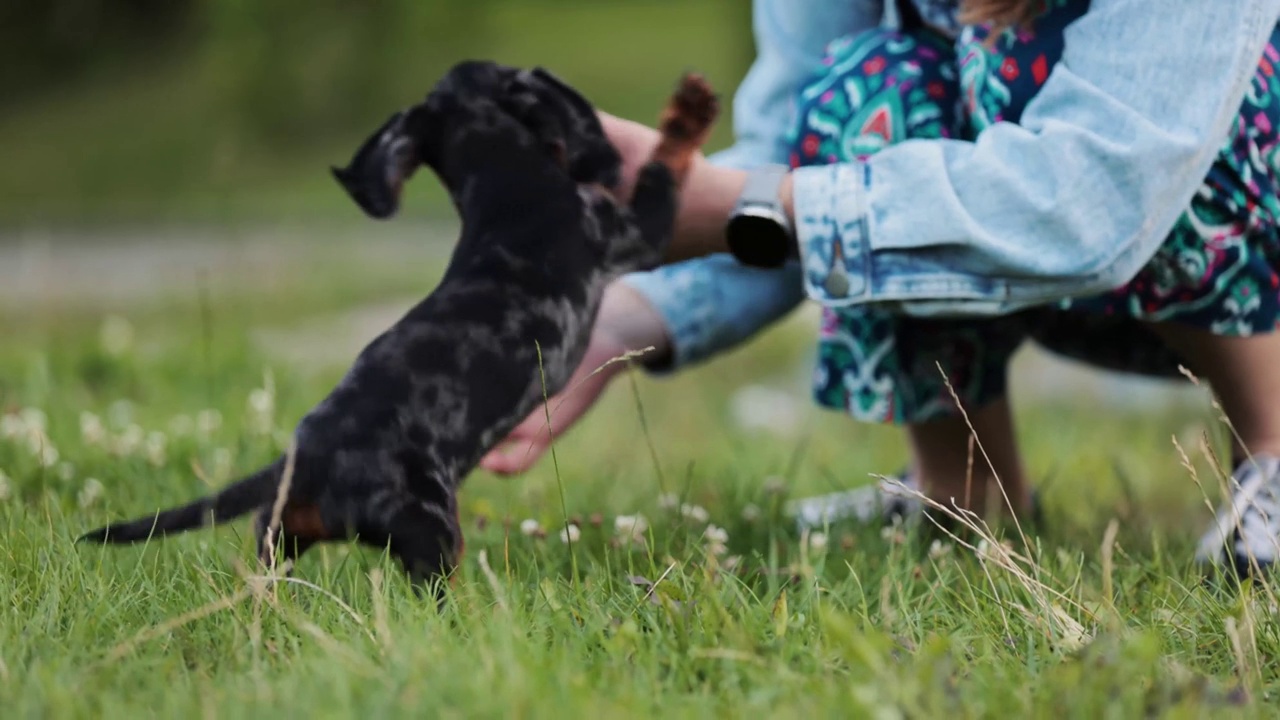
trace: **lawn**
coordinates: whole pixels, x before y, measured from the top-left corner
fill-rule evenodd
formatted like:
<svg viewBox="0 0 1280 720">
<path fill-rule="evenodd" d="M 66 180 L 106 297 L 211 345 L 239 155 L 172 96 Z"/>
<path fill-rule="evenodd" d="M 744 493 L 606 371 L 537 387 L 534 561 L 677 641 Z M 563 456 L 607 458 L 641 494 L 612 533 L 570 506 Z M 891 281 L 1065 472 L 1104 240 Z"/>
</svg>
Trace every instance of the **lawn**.
<svg viewBox="0 0 1280 720">
<path fill-rule="evenodd" d="M 474 473 L 462 499 L 469 552 L 444 610 L 418 600 L 385 554 L 334 544 L 305 556 L 291 582 L 272 582 L 254 564 L 247 520 L 139 547 L 105 549 L 72 543 L 88 527 L 189 499 L 282 451 L 292 423 L 327 391 L 378 319 L 389 320 L 438 278 L 440 248 L 396 255 L 375 235 L 355 244 L 325 243 L 259 274 L 223 272 L 164 294 L 119 299 L 16 300 L 0 306 L 0 522 L 4 571 L 0 576 L 0 704 L 4 717 L 563 717 L 567 716 L 1022 717 L 1246 716 L 1271 714 L 1278 682 L 1276 606 L 1270 588 L 1205 583 L 1190 561 L 1191 547 L 1218 496 L 1217 475 L 1198 438 L 1220 449 L 1224 434 L 1207 406 L 1157 411 L 1103 409 L 1081 399 L 1020 405 L 1022 438 L 1048 510 L 1048 526 L 1024 548 L 1013 529 L 976 549 L 920 533 L 844 526 L 801 535 L 781 513 L 785 499 L 871 482 L 873 473 L 894 473 L 906 457 L 899 434 L 811 408 L 805 395 L 812 316 L 802 313 L 724 358 L 669 379 L 633 375 L 617 383 L 594 412 L 527 476 L 510 480 Z M 788 394 L 800 404 L 793 418 L 777 400 L 763 416 L 740 393 L 753 385 Z M 576 542 L 559 537 L 568 520 L 580 523 Z M 643 515 L 644 533 L 620 532 Z"/>
</svg>

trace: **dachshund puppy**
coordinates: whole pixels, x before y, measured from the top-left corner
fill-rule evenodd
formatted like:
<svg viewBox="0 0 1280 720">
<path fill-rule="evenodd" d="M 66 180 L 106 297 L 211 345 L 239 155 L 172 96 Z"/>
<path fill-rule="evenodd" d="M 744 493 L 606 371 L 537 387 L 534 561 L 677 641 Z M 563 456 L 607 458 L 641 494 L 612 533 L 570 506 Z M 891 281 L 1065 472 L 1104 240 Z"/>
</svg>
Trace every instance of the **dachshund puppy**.
<svg viewBox="0 0 1280 720">
<path fill-rule="evenodd" d="M 449 575 L 460 560 L 464 542 L 458 516 L 458 488 L 480 459 L 546 397 L 561 391 L 584 355 L 605 286 L 621 275 L 660 265 L 673 230 L 679 187 L 720 110 L 716 95 L 698 75 L 684 76 L 660 118 L 661 141 L 638 176 L 632 199 L 624 204 L 614 194 L 622 164 L 587 100 L 543 69 L 524 70 L 469 60 L 454 66 L 421 103 L 394 114 L 361 145 L 348 165 L 331 171 L 352 199 L 370 218 L 394 217 L 406 181 L 420 164 L 429 167 L 446 187 L 461 218 L 462 233 L 437 288 L 361 351 L 346 376 L 295 427 L 293 451 L 214 495 L 145 518 L 109 525 L 82 536 L 83 541 L 130 543 L 226 521 L 256 510 L 260 560 L 273 565 L 272 548 L 292 562 L 316 542 L 356 540 L 392 552 L 420 590 Z"/>
</svg>

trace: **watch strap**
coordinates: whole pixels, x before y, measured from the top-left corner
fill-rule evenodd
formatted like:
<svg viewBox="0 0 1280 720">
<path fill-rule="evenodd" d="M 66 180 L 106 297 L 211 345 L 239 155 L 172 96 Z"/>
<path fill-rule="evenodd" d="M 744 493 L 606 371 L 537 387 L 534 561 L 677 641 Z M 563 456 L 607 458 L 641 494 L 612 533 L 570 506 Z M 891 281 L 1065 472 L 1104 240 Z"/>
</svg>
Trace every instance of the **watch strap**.
<svg viewBox="0 0 1280 720">
<path fill-rule="evenodd" d="M 783 179 L 790 170 L 786 165 L 767 165 L 752 169 L 748 172 L 746 180 L 738 201 L 739 208 L 745 205 L 766 205 L 783 217 L 779 188 Z"/>
<path fill-rule="evenodd" d="M 788 259 L 798 258 L 798 251 L 793 240 L 793 231 L 782 204 L 779 189 L 790 168 L 784 165 L 766 165 L 750 169 L 729 221 L 726 239 L 730 253 L 742 264 L 753 267 L 772 268 L 780 267 Z"/>
</svg>

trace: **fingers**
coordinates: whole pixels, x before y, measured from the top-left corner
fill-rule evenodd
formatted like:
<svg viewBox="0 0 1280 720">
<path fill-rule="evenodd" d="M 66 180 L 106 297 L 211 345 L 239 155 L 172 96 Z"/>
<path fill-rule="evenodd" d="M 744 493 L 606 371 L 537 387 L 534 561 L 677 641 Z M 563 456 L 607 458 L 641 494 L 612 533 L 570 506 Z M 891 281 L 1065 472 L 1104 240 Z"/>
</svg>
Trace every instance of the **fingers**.
<svg viewBox="0 0 1280 720">
<path fill-rule="evenodd" d="M 657 351 L 644 361 L 667 357 L 672 349 L 662 317 L 638 292 L 622 283 L 615 283 L 606 289 L 590 344 L 582 360 L 563 391 L 549 400 L 549 408 L 541 403 L 494 448 L 480 460 L 482 469 L 502 475 L 515 475 L 527 471 L 544 456 L 553 441 L 573 427 L 599 399 L 612 379 L 629 366 L 620 360 L 630 348 L 653 348 Z M 551 414 L 551 431 L 547 427 L 547 413 Z"/>
<path fill-rule="evenodd" d="M 543 457 L 554 441 L 566 433 L 599 399 L 611 379 L 622 366 L 607 367 L 602 370 L 596 371 L 612 358 L 621 355 L 622 351 L 609 344 L 601 342 L 589 350 L 586 357 L 569 382 L 567 389 L 559 395 L 551 397 L 548 404 L 551 417 L 551 431 L 547 426 L 548 408 L 540 404 L 529 416 L 514 429 L 502 443 L 482 458 L 480 466 L 488 471 L 503 475 L 515 475 L 527 471 Z"/>
<path fill-rule="evenodd" d="M 661 138 L 657 130 L 637 122 L 620 118 L 598 110 L 598 115 L 606 135 L 622 158 L 622 180 L 618 195 L 625 201 L 629 201 L 632 193 L 639 168 L 646 163 Z"/>
<path fill-rule="evenodd" d="M 552 442 L 563 435 L 592 407 L 607 385 L 607 378 L 597 374 L 564 394 L 550 398 L 551 420 L 551 431 L 547 426 L 546 410 L 541 406 L 512 431 L 504 442 L 484 457 L 480 464 L 484 469 L 503 475 L 519 474 L 528 470 L 542 458 L 550 447 Z"/>
<path fill-rule="evenodd" d="M 547 431 L 545 416 L 540 407 L 514 429 L 506 439 L 482 458 L 479 465 L 484 469 L 500 475 L 513 475 L 523 473 L 536 464 L 549 446 L 551 439 Z"/>
<path fill-rule="evenodd" d="M 546 441 L 538 440 L 528 444 L 514 444 L 504 451 L 495 450 L 483 458 L 480 464 L 482 468 L 497 475 L 509 477 L 521 474 L 529 470 L 542 457 L 549 445 Z"/>
</svg>

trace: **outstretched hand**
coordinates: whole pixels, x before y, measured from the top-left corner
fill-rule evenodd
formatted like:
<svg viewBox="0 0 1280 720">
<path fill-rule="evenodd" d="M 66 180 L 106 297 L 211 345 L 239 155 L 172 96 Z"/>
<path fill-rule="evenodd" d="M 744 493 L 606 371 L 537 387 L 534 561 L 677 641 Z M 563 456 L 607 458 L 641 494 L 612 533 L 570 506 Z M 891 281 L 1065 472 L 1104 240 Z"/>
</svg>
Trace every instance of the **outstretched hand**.
<svg viewBox="0 0 1280 720">
<path fill-rule="evenodd" d="M 669 352 L 664 326 L 659 316 L 637 293 L 621 283 L 616 283 L 607 289 L 590 342 L 583 359 L 563 390 L 542 403 L 511 432 L 503 442 L 481 459 L 480 466 L 488 471 L 509 476 L 520 474 L 530 469 L 542 458 L 553 442 L 569 430 L 598 400 L 610 382 L 627 368 L 626 354 L 654 348 L 637 359 L 641 363 L 653 362 Z"/>
<path fill-rule="evenodd" d="M 729 251 L 724 231 L 730 215 L 745 185 L 747 173 L 741 169 L 719 166 L 709 161 L 703 152 L 694 154 L 689 173 L 682 186 L 676 224 L 665 262 L 669 263 Z M 629 202 L 638 172 L 649 160 L 660 139 L 658 131 L 643 124 L 598 112 L 604 130 L 622 157 L 622 176 L 618 199 Z M 791 179 L 789 175 L 783 181 L 780 191 L 784 209 L 791 214 Z"/>
<path fill-rule="evenodd" d="M 619 201 L 624 202 L 630 201 L 639 170 L 648 162 L 660 140 L 660 134 L 656 129 L 634 121 L 624 119 L 599 111 L 598 116 L 606 135 L 622 158 L 621 184 L 618 189 Z"/>
</svg>

